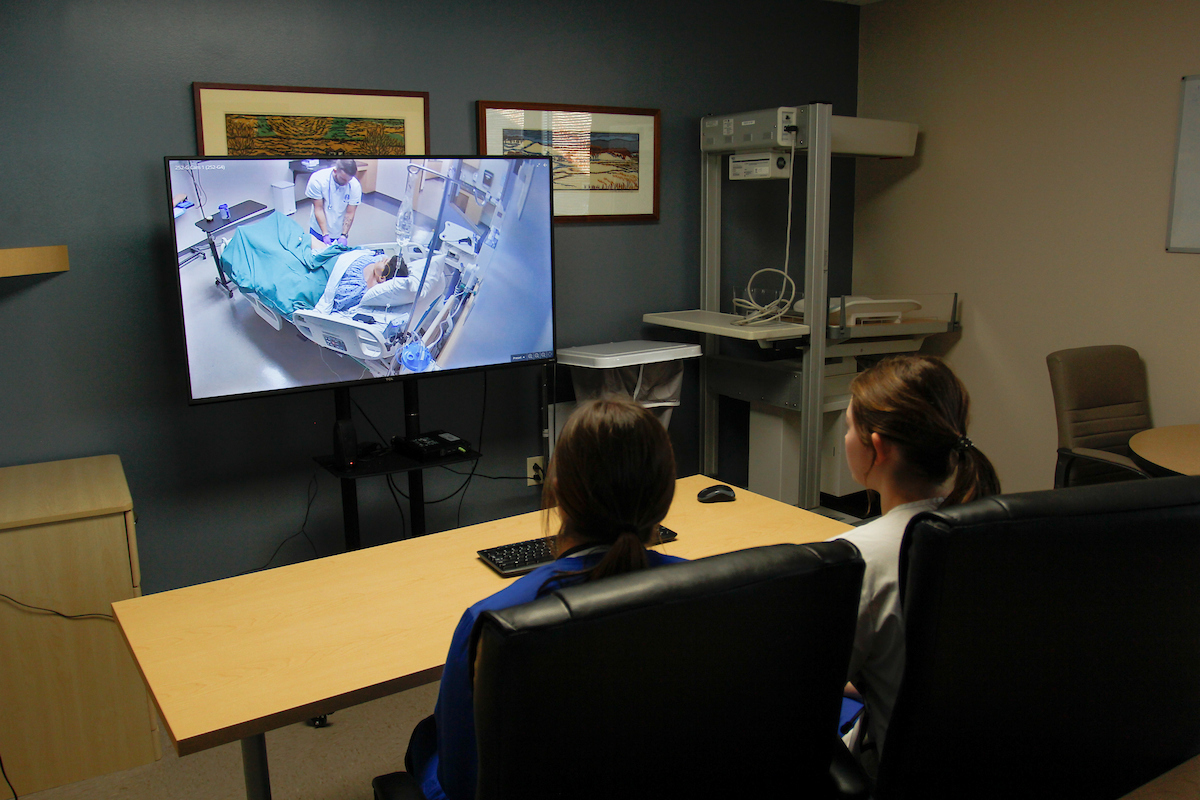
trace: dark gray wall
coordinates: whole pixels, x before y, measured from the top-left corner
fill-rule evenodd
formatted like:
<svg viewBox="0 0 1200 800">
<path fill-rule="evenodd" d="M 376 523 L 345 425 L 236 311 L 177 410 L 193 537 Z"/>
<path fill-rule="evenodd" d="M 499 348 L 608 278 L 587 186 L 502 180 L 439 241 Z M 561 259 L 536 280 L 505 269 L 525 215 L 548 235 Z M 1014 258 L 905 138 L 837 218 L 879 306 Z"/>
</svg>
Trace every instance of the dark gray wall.
<svg viewBox="0 0 1200 800">
<path fill-rule="evenodd" d="M 262 565 L 304 519 L 308 486 L 318 490 L 305 528 L 322 556 L 340 549 L 341 525 L 337 480 L 314 468 L 312 456 L 329 452 L 333 402 L 328 390 L 189 407 L 172 269 L 161 156 L 195 154 L 192 81 L 429 91 L 433 152 L 463 154 L 475 152 L 474 102 L 478 99 L 649 107 L 662 109 L 662 211 L 658 224 L 561 224 L 556 230 L 559 346 L 670 335 L 640 323 L 643 312 L 698 305 L 698 120 L 702 115 L 824 100 L 839 114 L 855 113 L 858 11 L 856 7 L 812 0 L 736 15 L 736 6 L 716 17 L 694 4 L 642 2 L 501 4 L 479 0 L 416 3 L 379 0 L 256 2 L 4 0 L 0 3 L 0 248 L 67 244 L 72 269 L 59 275 L 0 279 L 0 466 L 108 453 L 120 453 L 134 499 L 145 591 L 151 592 L 226 576 Z M 525 457 L 539 453 L 538 370 L 518 367 L 489 374 L 481 473 L 523 475 Z M 479 436 L 484 375 L 477 373 L 426 381 L 420 388 L 425 428 L 449 428 L 474 441 Z M 463 525 L 534 509 L 538 494 L 522 482 L 475 480 L 460 509 Z M 366 544 L 395 538 L 399 517 L 382 479 L 359 482 Z M 697 410 L 694 366 L 672 428 L 683 475 L 697 470 Z M 354 398 L 387 436 L 403 430 L 400 386 L 356 388 Z M 459 514 L 458 498 L 430 507 L 430 530 L 453 527 Z M 443 470 L 430 470 L 426 490 L 436 500 L 462 481 Z M 301 537 L 284 544 L 275 564 L 311 557 L 312 548 Z M 849 214 L 834 235 L 848 236 Z M 371 431 L 358 417 L 360 438 Z"/>
</svg>

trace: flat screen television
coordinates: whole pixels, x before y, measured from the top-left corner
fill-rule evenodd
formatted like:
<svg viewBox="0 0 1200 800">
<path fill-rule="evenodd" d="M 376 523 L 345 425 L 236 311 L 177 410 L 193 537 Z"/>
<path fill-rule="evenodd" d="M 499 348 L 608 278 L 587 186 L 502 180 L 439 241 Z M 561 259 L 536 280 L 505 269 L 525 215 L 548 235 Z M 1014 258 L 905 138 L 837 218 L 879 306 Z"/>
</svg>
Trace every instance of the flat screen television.
<svg viewBox="0 0 1200 800">
<path fill-rule="evenodd" d="M 550 361 L 555 355 L 551 166 L 548 158 L 437 157 L 331 159 L 224 157 L 167 157 L 165 162 L 191 402 L 392 380 L 444 371 L 467 370 Z"/>
</svg>

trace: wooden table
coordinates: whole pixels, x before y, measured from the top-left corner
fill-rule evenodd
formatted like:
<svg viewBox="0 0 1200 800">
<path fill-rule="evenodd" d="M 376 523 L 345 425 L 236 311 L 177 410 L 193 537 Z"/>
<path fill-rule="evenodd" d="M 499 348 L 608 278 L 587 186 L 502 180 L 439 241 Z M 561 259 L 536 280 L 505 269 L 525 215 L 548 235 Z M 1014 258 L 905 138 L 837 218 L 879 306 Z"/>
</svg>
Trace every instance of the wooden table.
<svg viewBox="0 0 1200 800">
<path fill-rule="evenodd" d="M 1163 474 L 1200 475 L 1200 424 L 1193 424 L 1153 428 L 1134 435 L 1129 441 L 1129 445 L 1137 460 L 1142 461 L 1151 471 Z"/>
<path fill-rule="evenodd" d="M 1194 800 L 1200 796 L 1200 756 L 1196 756 L 1146 784 L 1125 796 L 1120 800 Z"/>
<path fill-rule="evenodd" d="M 179 755 L 185 755 L 241 739 L 249 799 L 270 798 L 264 732 L 438 680 L 454 629 L 464 609 L 507 584 L 475 556 L 479 549 L 537 537 L 543 532 L 543 514 L 537 512 L 112 604 L 114 612 Z M 698 504 L 695 493 L 716 481 L 701 475 L 681 479 L 666 525 L 680 534 L 676 541 L 660 546 L 664 552 L 692 559 L 759 545 L 821 541 L 850 529 L 845 524 L 739 489 L 734 503 Z"/>
</svg>

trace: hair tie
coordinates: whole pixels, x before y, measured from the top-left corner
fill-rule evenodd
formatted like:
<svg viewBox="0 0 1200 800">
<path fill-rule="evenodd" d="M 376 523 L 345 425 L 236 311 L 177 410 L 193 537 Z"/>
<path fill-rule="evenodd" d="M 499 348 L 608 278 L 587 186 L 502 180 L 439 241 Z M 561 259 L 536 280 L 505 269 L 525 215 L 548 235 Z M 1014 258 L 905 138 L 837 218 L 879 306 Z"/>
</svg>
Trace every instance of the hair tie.
<svg viewBox="0 0 1200 800">
<path fill-rule="evenodd" d="M 954 450 L 961 453 L 965 452 L 974 446 L 973 442 L 966 436 L 961 436 L 954 446 Z"/>
</svg>

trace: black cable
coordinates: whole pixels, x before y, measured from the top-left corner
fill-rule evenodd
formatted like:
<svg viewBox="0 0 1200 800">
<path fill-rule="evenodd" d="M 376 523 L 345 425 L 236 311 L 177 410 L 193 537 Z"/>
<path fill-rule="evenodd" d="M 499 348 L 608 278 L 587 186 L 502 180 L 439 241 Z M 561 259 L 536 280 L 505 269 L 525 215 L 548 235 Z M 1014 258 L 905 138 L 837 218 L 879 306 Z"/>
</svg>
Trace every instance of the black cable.
<svg viewBox="0 0 1200 800">
<path fill-rule="evenodd" d="M 0 758 L 0 775 L 2 775 L 12 796 L 12 800 L 19 800 L 19 798 L 5 771 L 2 758 Z"/>
<path fill-rule="evenodd" d="M 397 494 L 403 496 L 408 499 L 394 482 L 394 474 L 389 473 L 386 477 L 386 483 L 395 503 L 401 518 L 401 538 L 407 538 L 406 533 L 407 523 L 401 502 Z"/>
<path fill-rule="evenodd" d="M 477 438 L 476 449 L 482 453 L 482 440 L 484 429 L 484 423 L 486 418 L 488 379 L 488 372 L 483 370 L 483 393 L 481 405 L 481 415 L 479 433 Z M 461 488 L 462 494 L 460 498 L 456 514 L 456 527 L 462 527 L 461 520 L 462 505 L 466 495 L 466 490 L 474 477 L 480 459 L 475 459 L 472 463 L 471 472 Z"/>
<path fill-rule="evenodd" d="M 366 413 L 358 402 L 351 397 L 351 401 L 360 414 L 367 422 L 374 431 L 383 445 L 385 449 L 389 447 L 388 441 Z"/>
<path fill-rule="evenodd" d="M 524 475 L 514 476 L 494 476 L 476 472 L 474 477 L 483 478 L 493 480 L 527 480 L 528 476 Z M 449 466 L 441 464 L 441 468 L 460 476 L 466 476 L 470 473 L 463 473 L 453 469 Z"/>
<path fill-rule="evenodd" d="M 23 609 L 50 614 L 69 620 L 102 619 L 115 623 L 115 619 L 112 615 L 100 613 L 88 613 L 76 615 L 65 614 L 56 610 L 28 604 L 18 600 L 4 593 L 0 593 L 0 597 Z M 20 799 L 5 770 L 2 757 L 0 757 L 0 773 L 12 796 L 12 800 Z"/>
<path fill-rule="evenodd" d="M 0 597 L 16 605 L 25 609 L 51 614 L 69 620 L 96 619 L 104 619 L 115 622 L 115 618 L 111 614 L 95 613 L 88 613 L 76 615 L 71 615 L 60 612 L 56 610 L 28 604 L 18 600 L 6 594 L 0 593 Z"/>
<path fill-rule="evenodd" d="M 303 535 L 310 545 L 316 558 L 320 556 L 313 540 L 309 537 L 306 527 L 311 511 L 312 506 L 318 492 L 317 473 L 314 472 L 310 479 L 308 490 L 308 496 L 305 514 L 299 530 L 281 541 L 269 559 L 260 567 L 251 569 L 237 574 L 244 575 L 263 570 L 267 568 L 275 558 L 286 543 L 298 536 Z"/>
</svg>

